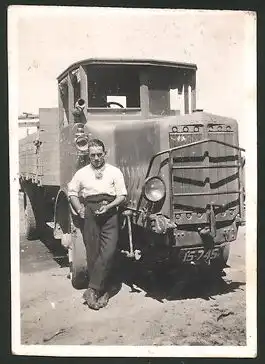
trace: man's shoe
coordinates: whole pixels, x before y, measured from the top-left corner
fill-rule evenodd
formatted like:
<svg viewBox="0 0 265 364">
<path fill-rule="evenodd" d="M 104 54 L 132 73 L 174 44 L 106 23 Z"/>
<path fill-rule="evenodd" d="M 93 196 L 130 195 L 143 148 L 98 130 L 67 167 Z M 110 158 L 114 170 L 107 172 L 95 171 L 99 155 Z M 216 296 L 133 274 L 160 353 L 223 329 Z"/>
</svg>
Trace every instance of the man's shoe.
<svg viewBox="0 0 265 364">
<path fill-rule="evenodd" d="M 107 306 L 107 305 L 109 301 L 110 296 L 108 292 L 105 292 L 100 298 L 99 297 L 97 302 L 100 308 L 102 308 L 106 306 Z"/>
<path fill-rule="evenodd" d="M 87 304 L 91 309 L 98 310 L 100 307 L 98 303 L 98 296 L 97 291 L 91 288 L 89 288 L 84 292 L 83 296 L 84 300 L 88 303 Z"/>
</svg>

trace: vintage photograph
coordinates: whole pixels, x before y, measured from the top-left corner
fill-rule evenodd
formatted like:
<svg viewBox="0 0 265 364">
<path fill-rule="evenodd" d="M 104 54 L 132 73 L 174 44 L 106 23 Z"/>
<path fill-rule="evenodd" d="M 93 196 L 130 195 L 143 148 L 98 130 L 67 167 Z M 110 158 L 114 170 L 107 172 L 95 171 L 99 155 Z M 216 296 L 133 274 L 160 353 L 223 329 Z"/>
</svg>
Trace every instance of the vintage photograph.
<svg viewBox="0 0 265 364">
<path fill-rule="evenodd" d="M 251 12 L 236 11 L 36 6 L 11 6 L 8 10 L 9 113 L 11 220 L 12 350 L 15 354 L 66 356 L 187 356 L 254 357 L 256 353 L 256 53 L 256 14 Z"/>
</svg>

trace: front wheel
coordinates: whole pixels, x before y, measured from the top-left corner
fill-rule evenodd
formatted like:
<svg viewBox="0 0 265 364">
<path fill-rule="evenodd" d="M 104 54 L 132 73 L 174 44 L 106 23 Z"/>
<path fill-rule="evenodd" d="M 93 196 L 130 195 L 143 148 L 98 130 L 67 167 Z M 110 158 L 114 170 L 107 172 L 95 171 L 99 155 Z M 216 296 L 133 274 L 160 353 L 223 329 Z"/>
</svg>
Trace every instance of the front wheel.
<svg viewBox="0 0 265 364">
<path fill-rule="evenodd" d="M 87 266 L 86 249 L 84 243 L 82 234 L 79 228 L 76 228 L 75 232 L 71 233 L 72 239 L 72 245 L 70 250 L 69 248 L 69 257 L 70 269 L 72 284 L 75 289 L 82 289 L 87 288 L 88 283 Z"/>
</svg>

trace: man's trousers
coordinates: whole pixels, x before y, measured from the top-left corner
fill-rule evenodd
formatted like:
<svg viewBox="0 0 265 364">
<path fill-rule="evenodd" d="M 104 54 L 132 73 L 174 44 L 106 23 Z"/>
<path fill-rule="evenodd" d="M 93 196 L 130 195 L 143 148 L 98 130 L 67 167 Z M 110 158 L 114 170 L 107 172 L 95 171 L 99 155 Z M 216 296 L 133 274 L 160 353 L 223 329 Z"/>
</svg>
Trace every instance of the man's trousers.
<svg viewBox="0 0 265 364">
<path fill-rule="evenodd" d="M 117 209 L 116 207 L 109 210 L 104 215 L 96 215 L 95 212 L 102 205 L 102 201 L 112 201 L 114 197 L 106 195 L 100 195 L 96 196 L 91 196 L 91 198 L 86 198 L 85 203 L 85 213 L 83 234 L 84 242 L 86 248 L 89 283 L 88 287 L 101 291 L 106 290 L 109 283 L 109 277 L 118 240 L 118 220 Z"/>
</svg>

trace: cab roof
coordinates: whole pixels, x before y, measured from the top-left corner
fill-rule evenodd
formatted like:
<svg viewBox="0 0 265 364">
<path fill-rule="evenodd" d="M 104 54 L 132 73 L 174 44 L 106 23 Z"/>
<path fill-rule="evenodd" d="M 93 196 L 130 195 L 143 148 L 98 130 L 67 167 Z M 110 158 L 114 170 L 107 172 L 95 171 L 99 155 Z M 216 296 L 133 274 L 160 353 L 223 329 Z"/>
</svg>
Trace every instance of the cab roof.
<svg viewBox="0 0 265 364">
<path fill-rule="evenodd" d="M 156 66 L 168 68 L 179 68 L 192 70 L 196 71 L 197 69 L 196 64 L 191 63 L 175 62 L 162 60 L 158 60 L 152 59 L 153 60 L 145 59 L 106 59 L 91 58 L 77 62 L 76 62 L 71 65 L 58 76 L 57 79 L 59 81 L 67 75 L 67 73 L 80 66 L 93 65 L 124 65 L 147 66 Z"/>
</svg>

